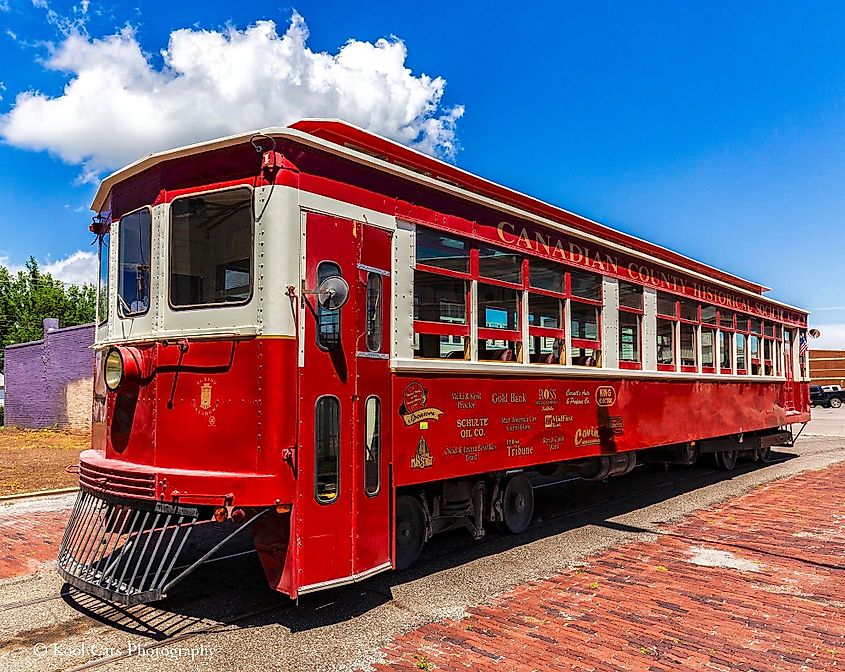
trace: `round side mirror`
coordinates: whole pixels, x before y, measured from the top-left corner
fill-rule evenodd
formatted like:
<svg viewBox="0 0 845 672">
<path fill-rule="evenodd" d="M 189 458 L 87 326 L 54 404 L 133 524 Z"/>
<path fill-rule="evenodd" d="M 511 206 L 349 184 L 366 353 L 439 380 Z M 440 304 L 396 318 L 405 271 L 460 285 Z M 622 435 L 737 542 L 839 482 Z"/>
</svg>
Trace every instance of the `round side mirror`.
<svg viewBox="0 0 845 672">
<path fill-rule="evenodd" d="M 808 331 L 808 336 L 809 334 L 810 338 L 816 339 L 820 337 L 821 336 L 821 332 L 817 329 L 813 328 Z"/>
<path fill-rule="evenodd" d="M 349 295 L 349 285 L 341 276 L 331 276 L 322 281 L 317 289 L 317 298 L 320 305 L 327 310 L 338 310 L 347 302 Z"/>
</svg>

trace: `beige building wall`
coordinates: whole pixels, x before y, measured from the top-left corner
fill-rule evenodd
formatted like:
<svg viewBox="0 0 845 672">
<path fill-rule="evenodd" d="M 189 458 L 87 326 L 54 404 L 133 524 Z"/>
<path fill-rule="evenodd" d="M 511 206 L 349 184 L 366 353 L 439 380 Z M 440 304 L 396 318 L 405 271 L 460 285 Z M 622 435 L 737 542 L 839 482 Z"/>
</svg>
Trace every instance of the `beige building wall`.
<svg viewBox="0 0 845 672">
<path fill-rule="evenodd" d="M 91 431 L 93 388 L 93 377 L 81 379 L 68 383 L 65 389 L 65 413 L 64 424 L 66 428 L 76 431 Z"/>
</svg>

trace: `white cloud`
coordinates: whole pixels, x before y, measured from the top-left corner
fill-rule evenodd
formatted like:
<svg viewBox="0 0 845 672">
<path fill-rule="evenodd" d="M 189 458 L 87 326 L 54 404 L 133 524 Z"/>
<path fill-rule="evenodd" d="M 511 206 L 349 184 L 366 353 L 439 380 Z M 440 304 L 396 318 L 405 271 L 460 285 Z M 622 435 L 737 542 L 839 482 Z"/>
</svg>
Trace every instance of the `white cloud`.
<svg viewBox="0 0 845 672">
<path fill-rule="evenodd" d="M 86 283 L 94 284 L 97 278 L 98 270 L 98 264 L 97 253 L 79 250 L 62 259 L 41 266 L 42 271 L 65 283 L 80 285 Z"/>
<path fill-rule="evenodd" d="M 380 39 L 373 43 L 349 39 L 335 54 L 313 51 L 307 46 L 308 30 L 302 17 L 294 12 L 288 30 L 280 36 L 273 21 L 259 21 L 243 30 L 230 27 L 224 30 L 179 29 L 171 33 L 161 69 L 153 66 L 131 27 L 101 39 L 92 39 L 79 30 L 71 31 L 47 59 L 47 67 L 70 75 L 62 94 L 55 97 L 33 91 L 19 93 L 11 112 L 0 117 L 0 134 L 8 144 L 31 150 L 47 150 L 70 164 L 82 164 L 84 182 L 101 171 L 117 168 L 151 152 L 219 136 L 275 125 L 285 125 L 304 117 L 338 117 L 429 153 L 451 159 L 457 151 L 455 125 L 464 112 L 461 106 L 445 108 L 441 103 L 446 81 L 441 77 L 414 75 L 406 65 L 407 48 L 399 38 Z"/>
<path fill-rule="evenodd" d="M 10 8 L 8 1 L 9 0 L 0 0 L 0 12 L 8 12 Z"/>
<path fill-rule="evenodd" d="M 98 263 L 97 254 L 93 252 L 78 250 L 63 258 L 53 262 L 39 262 L 39 268 L 42 273 L 49 273 L 53 277 L 65 283 L 80 285 L 86 283 L 94 284 L 97 278 L 98 270 Z M 21 271 L 25 271 L 25 265 L 12 262 L 7 254 L 0 252 L 0 266 L 6 267 L 13 275 Z"/>
<path fill-rule="evenodd" d="M 809 339 L 809 345 L 811 349 L 845 349 L 845 324 L 821 324 L 811 323 L 811 326 L 817 329 L 821 332 L 821 336 L 817 339 Z"/>
<path fill-rule="evenodd" d="M 7 268 L 11 274 L 16 274 L 20 271 L 25 270 L 24 266 L 16 264 L 12 262 L 7 254 L 0 252 L 0 266 Z"/>
</svg>

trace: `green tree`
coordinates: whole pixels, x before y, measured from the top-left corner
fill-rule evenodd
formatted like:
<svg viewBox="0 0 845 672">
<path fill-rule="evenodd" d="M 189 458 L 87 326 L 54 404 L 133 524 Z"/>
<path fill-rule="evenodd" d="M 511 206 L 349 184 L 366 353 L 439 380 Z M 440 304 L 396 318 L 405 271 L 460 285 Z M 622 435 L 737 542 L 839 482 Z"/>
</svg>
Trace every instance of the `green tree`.
<svg viewBox="0 0 845 672">
<path fill-rule="evenodd" d="M 82 286 L 66 285 L 49 274 L 41 272 L 35 259 L 30 257 L 24 270 L 14 274 L 0 265 L 0 371 L 3 367 L 4 346 L 40 339 L 43 335 L 43 319 L 48 318 L 58 318 L 62 328 L 95 321 L 96 291 L 94 285 L 88 284 Z"/>
</svg>

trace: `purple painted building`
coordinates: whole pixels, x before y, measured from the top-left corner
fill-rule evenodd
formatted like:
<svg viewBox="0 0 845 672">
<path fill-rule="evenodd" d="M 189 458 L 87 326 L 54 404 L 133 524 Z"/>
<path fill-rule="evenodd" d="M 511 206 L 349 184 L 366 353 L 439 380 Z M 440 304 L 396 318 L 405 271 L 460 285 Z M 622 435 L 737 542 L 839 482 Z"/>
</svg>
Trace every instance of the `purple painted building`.
<svg viewBox="0 0 845 672">
<path fill-rule="evenodd" d="M 44 339 L 5 347 L 5 425 L 22 428 L 58 428 L 90 432 L 94 357 L 92 347 L 94 339 L 94 324 L 60 328 L 57 319 L 44 319 Z"/>
</svg>

